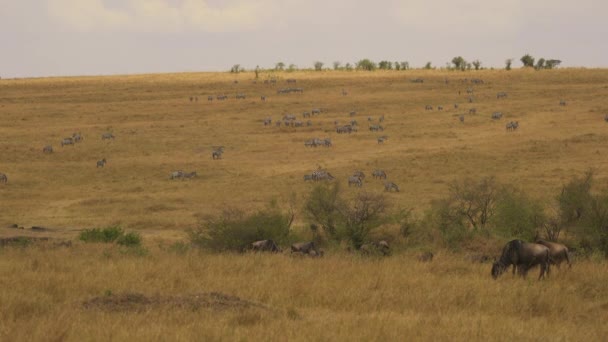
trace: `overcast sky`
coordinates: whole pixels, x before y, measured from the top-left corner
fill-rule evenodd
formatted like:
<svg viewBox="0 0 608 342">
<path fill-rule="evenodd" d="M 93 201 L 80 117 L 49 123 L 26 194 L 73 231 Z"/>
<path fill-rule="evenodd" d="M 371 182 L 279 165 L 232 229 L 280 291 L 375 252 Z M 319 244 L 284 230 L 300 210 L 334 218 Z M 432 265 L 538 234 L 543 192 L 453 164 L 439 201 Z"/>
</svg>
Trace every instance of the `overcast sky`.
<svg viewBox="0 0 608 342">
<path fill-rule="evenodd" d="M 373 60 L 408 61 L 412 67 L 419 67 L 430 61 L 436 66 L 443 66 L 455 56 L 461 56 L 470 61 L 479 59 L 483 66 L 503 67 L 506 58 L 515 58 L 514 66 L 520 67 L 519 58 L 526 53 L 539 57 L 561 59 L 563 66 L 608 67 L 608 0 L 602 0 L 367 0 L 55 0 L 0 0 L 0 77 L 121 74 L 191 71 L 226 71 L 234 64 L 240 64 L 246 68 L 273 67 L 278 61 L 309 69 L 317 59 L 329 66 L 335 61 L 354 62 L 365 57 Z"/>
</svg>

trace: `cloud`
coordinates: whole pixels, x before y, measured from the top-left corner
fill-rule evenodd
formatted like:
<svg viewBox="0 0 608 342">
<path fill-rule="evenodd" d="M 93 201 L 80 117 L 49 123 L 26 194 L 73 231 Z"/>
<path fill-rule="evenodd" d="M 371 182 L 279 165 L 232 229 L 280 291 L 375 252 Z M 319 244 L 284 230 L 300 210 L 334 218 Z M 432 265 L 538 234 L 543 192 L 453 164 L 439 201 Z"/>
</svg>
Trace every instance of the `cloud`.
<svg viewBox="0 0 608 342">
<path fill-rule="evenodd" d="M 72 30 L 85 31 L 118 31 L 149 32 L 173 32 L 194 31 L 217 32 L 252 30 L 258 28 L 272 14 L 266 0 L 252 2 L 240 1 L 233 1 L 223 6 L 211 6 L 206 0 L 123 0 L 119 6 L 109 6 L 109 2 L 101 0 L 48 0 L 47 5 L 49 16 L 62 25 Z"/>
</svg>

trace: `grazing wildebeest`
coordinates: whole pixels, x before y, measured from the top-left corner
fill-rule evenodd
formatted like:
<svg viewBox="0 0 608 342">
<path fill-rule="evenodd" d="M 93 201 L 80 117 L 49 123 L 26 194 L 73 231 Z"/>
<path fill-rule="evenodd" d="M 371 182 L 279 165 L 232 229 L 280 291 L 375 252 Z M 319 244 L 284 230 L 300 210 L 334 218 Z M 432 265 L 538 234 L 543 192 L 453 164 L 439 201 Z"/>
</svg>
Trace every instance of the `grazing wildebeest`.
<svg viewBox="0 0 608 342">
<path fill-rule="evenodd" d="M 432 252 L 428 251 L 418 255 L 416 259 L 420 262 L 431 262 L 433 259 L 434 255 Z"/>
<path fill-rule="evenodd" d="M 363 184 L 361 178 L 354 176 L 350 176 L 348 179 L 348 183 L 349 187 L 352 185 L 354 185 L 358 187 L 362 187 Z"/>
<path fill-rule="evenodd" d="M 270 240 L 263 240 L 252 242 L 252 243 L 248 245 L 248 249 L 255 252 L 268 252 L 277 253 L 281 252 L 281 250 L 276 244 L 273 240 L 269 239 Z"/>
<path fill-rule="evenodd" d="M 61 146 L 63 147 L 65 145 L 74 145 L 74 142 L 72 138 L 70 137 L 66 138 L 64 138 L 61 142 Z"/>
<path fill-rule="evenodd" d="M 104 158 L 101 160 L 97 161 L 96 167 L 99 168 L 99 167 L 103 168 L 105 166 L 106 162 L 107 162 L 105 158 Z"/>
<path fill-rule="evenodd" d="M 494 262 L 491 270 L 491 274 L 494 279 L 497 279 L 510 265 L 514 266 L 513 273 L 517 269 L 522 277 L 526 277 L 528 270 L 536 265 L 540 265 L 540 271 L 539 280 L 543 278 L 549 271 L 550 263 L 550 252 L 548 247 L 534 243 L 528 243 L 521 240 L 512 240 L 506 244 L 498 261 Z"/>
<path fill-rule="evenodd" d="M 559 243 L 547 241 L 542 239 L 537 239 L 534 243 L 543 245 L 549 248 L 550 254 L 550 263 L 557 266 L 559 269 L 562 262 L 565 261 L 567 262 L 569 267 L 571 267 L 569 252 L 568 248 L 564 245 Z"/>
<path fill-rule="evenodd" d="M 372 173 L 373 178 L 384 179 L 388 178 L 387 177 L 387 175 L 385 171 L 381 170 L 374 170 Z"/>
<path fill-rule="evenodd" d="M 103 139 L 101 140 L 111 139 L 113 140 L 115 138 L 113 134 L 108 132 L 107 133 L 103 133 L 101 138 Z"/>
<path fill-rule="evenodd" d="M 384 187 L 385 185 L 385 191 L 391 192 L 389 191 L 396 190 L 394 191 L 399 192 L 399 188 L 395 183 L 391 182 L 385 182 Z"/>
<path fill-rule="evenodd" d="M 319 252 L 314 242 L 310 241 L 311 242 L 305 242 L 295 243 L 291 245 L 291 253 L 297 253 L 310 254 L 311 252 L 315 252 L 315 254 L 319 254 Z"/>
<path fill-rule="evenodd" d="M 8 182 L 8 178 L 6 174 L 2 173 L 0 173 L 0 183 L 6 183 Z"/>
<path fill-rule="evenodd" d="M 44 152 L 42 153 L 53 153 L 53 149 L 51 145 L 47 145 L 45 146 L 44 147 L 42 151 Z"/>
</svg>

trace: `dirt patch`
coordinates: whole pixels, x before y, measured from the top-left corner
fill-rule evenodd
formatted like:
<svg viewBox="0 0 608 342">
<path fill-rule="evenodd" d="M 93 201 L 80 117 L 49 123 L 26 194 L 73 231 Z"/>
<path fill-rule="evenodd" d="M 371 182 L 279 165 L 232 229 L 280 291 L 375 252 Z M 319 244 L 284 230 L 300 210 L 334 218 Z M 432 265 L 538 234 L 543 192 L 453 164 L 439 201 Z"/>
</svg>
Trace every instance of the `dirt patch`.
<svg viewBox="0 0 608 342">
<path fill-rule="evenodd" d="M 268 309 L 266 306 L 245 300 L 238 297 L 215 292 L 189 295 L 173 296 L 148 296 L 137 293 L 132 293 L 114 294 L 95 297 L 82 303 L 85 309 L 94 309 L 108 311 L 145 311 L 160 307 L 171 307 L 196 311 L 200 309 L 221 310 L 252 308 Z"/>
</svg>

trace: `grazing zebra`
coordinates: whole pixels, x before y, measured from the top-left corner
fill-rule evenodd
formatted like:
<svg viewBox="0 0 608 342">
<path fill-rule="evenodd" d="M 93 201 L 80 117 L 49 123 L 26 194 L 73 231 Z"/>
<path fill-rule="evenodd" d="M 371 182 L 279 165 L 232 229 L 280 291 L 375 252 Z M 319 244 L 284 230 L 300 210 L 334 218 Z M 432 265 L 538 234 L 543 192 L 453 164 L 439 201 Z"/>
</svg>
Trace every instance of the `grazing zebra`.
<svg viewBox="0 0 608 342">
<path fill-rule="evenodd" d="M 502 98 L 506 98 L 507 97 L 507 93 L 505 92 L 499 92 L 498 94 L 497 92 L 496 98 L 498 99 Z"/>
<path fill-rule="evenodd" d="M 380 144 L 384 143 L 386 139 L 383 135 L 382 137 L 378 137 L 377 139 L 377 143 Z"/>
<path fill-rule="evenodd" d="M 326 180 L 331 180 L 336 179 L 330 173 L 325 170 L 315 170 L 311 175 L 313 180 L 315 181 Z"/>
<path fill-rule="evenodd" d="M 385 189 L 385 191 L 391 192 L 393 190 L 397 192 L 399 192 L 399 188 L 395 183 L 391 182 L 386 182 L 384 183 Z"/>
<path fill-rule="evenodd" d="M 357 126 L 358 124 L 356 120 L 351 120 L 350 123 L 351 126 Z"/>
<path fill-rule="evenodd" d="M 370 127 L 369 125 L 369 130 L 372 131 L 382 131 L 385 129 L 380 125 L 371 125 Z"/>
<path fill-rule="evenodd" d="M 283 120 L 296 120 L 296 115 L 292 114 L 286 114 L 283 116 Z"/>
<path fill-rule="evenodd" d="M 104 157 L 102 160 L 97 161 L 96 167 L 99 168 L 101 167 L 102 169 L 105 165 L 107 161 Z"/>
<path fill-rule="evenodd" d="M 330 138 L 327 138 L 322 141 L 323 146 L 327 147 L 331 147 L 332 146 L 332 142 Z"/>
<path fill-rule="evenodd" d="M 305 118 L 307 117 L 309 118 L 311 117 L 311 113 L 309 112 L 303 112 L 302 116 Z"/>
<path fill-rule="evenodd" d="M 214 97 L 213 99 L 213 96 L 208 96 L 208 101 L 213 101 Z"/>
<path fill-rule="evenodd" d="M 115 138 L 113 134 L 108 132 L 109 133 L 103 133 L 101 137 L 102 139 L 103 140 L 110 139 L 114 140 Z"/>
<path fill-rule="evenodd" d="M 459 117 L 459 121 L 462 123 L 464 123 L 465 119 L 464 115 L 460 115 Z"/>
<path fill-rule="evenodd" d="M 74 142 L 72 138 L 70 137 L 66 138 L 64 138 L 61 142 L 61 146 L 63 147 L 65 145 L 74 145 Z"/>
<path fill-rule="evenodd" d="M 420 78 L 418 78 L 410 81 L 413 83 L 424 83 L 424 80 Z"/>
<path fill-rule="evenodd" d="M 220 159 L 222 158 L 223 150 L 216 150 L 212 151 L 212 159 L 217 160 L 215 159 Z"/>
<path fill-rule="evenodd" d="M 312 109 L 311 113 L 313 114 L 311 115 L 319 115 L 321 113 L 321 109 L 317 108 L 313 108 L 315 109 Z"/>
<path fill-rule="evenodd" d="M 352 185 L 354 185 L 358 187 L 362 187 L 363 183 L 362 184 L 362 179 L 356 176 L 352 176 L 348 178 L 348 183 L 349 187 Z"/>
<path fill-rule="evenodd" d="M 469 110 L 469 114 L 476 114 L 476 108 L 472 108 L 470 109 Z"/>
<path fill-rule="evenodd" d="M 351 111 L 349 114 L 350 117 L 354 117 L 356 115 L 356 111 Z"/>
<path fill-rule="evenodd" d="M 387 177 L 387 175 L 385 171 L 376 169 L 378 170 L 374 170 L 372 173 L 373 178 L 384 179 L 388 178 Z"/>
<path fill-rule="evenodd" d="M 503 114 L 500 112 L 495 112 L 493 113 L 492 114 L 492 119 L 496 120 L 502 118 Z"/>
<path fill-rule="evenodd" d="M 566 101 L 564 100 L 560 100 L 559 105 L 562 106 L 566 106 Z"/>
<path fill-rule="evenodd" d="M 44 152 L 42 153 L 53 153 L 53 149 L 51 145 L 48 145 L 44 146 L 42 151 Z"/>
<path fill-rule="evenodd" d="M 182 177 L 185 179 L 189 179 L 194 178 L 198 176 L 196 171 L 192 171 L 194 172 L 185 173 L 184 172 Z"/>
<path fill-rule="evenodd" d="M 353 174 L 353 176 L 359 178 L 363 180 L 366 176 L 365 175 L 362 171 L 358 170 L 356 170 Z"/>
<path fill-rule="evenodd" d="M 176 171 L 175 171 L 170 174 L 170 178 L 171 180 L 176 179 L 180 179 L 184 176 L 184 172 L 180 170 Z"/>
<path fill-rule="evenodd" d="M 437 106 L 437 110 L 440 111 L 442 111 L 444 109 L 443 106 Z"/>
<path fill-rule="evenodd" d="M 5 185 L 8 181 L 8 178 L 6 174 L 2 173 L 0 173 L 0 183 L 5 183 Z"/>
<path fill-rule="evenodd" d="M 301 121 L 294 121 L 293 124 L 294 127 L 303 127 L 303 122 Z"/>
<path fill-rule="evenodd" d="M 426 105 L 425 108 L 425 110 L 433 110 L 433 107 L 430 105 Z"/>
<path fill-rule="evenodd" d="M 474 93 L 474 89 L 472 88 L 467 88 L 466 92 L 468 93 L 466 94 L 472 94 Z"/>
<path fill-rule="evenodd" d="M 507 123 L 506 126 L 506 130 L 509 131 L 513 131 L 517 129 L 518 127 L 518 121 L 513 122 L 512 120 L 511 122 Z"/>
<path fill-rule="evenodd" d="M 76 133 L 73 133 L 72 137 L 74 142 L 75 143 L 80 142 L 82 140 L 82 136 L 80 132 Z"/>
<path fill-rule="evenodd" d="M 217 95 L 216 98 L 218 100 L 225 100 L 229 97 L 226 95 Z"/>
<path fill-rule="evenodd" d="M 351 125 L 343 125 L 345 126 L 340 126 L 336 127 L 336 132 L 339 134 L 348 133 L 348 134 L 352 133 L 353 129 Z"/>
</svg>

